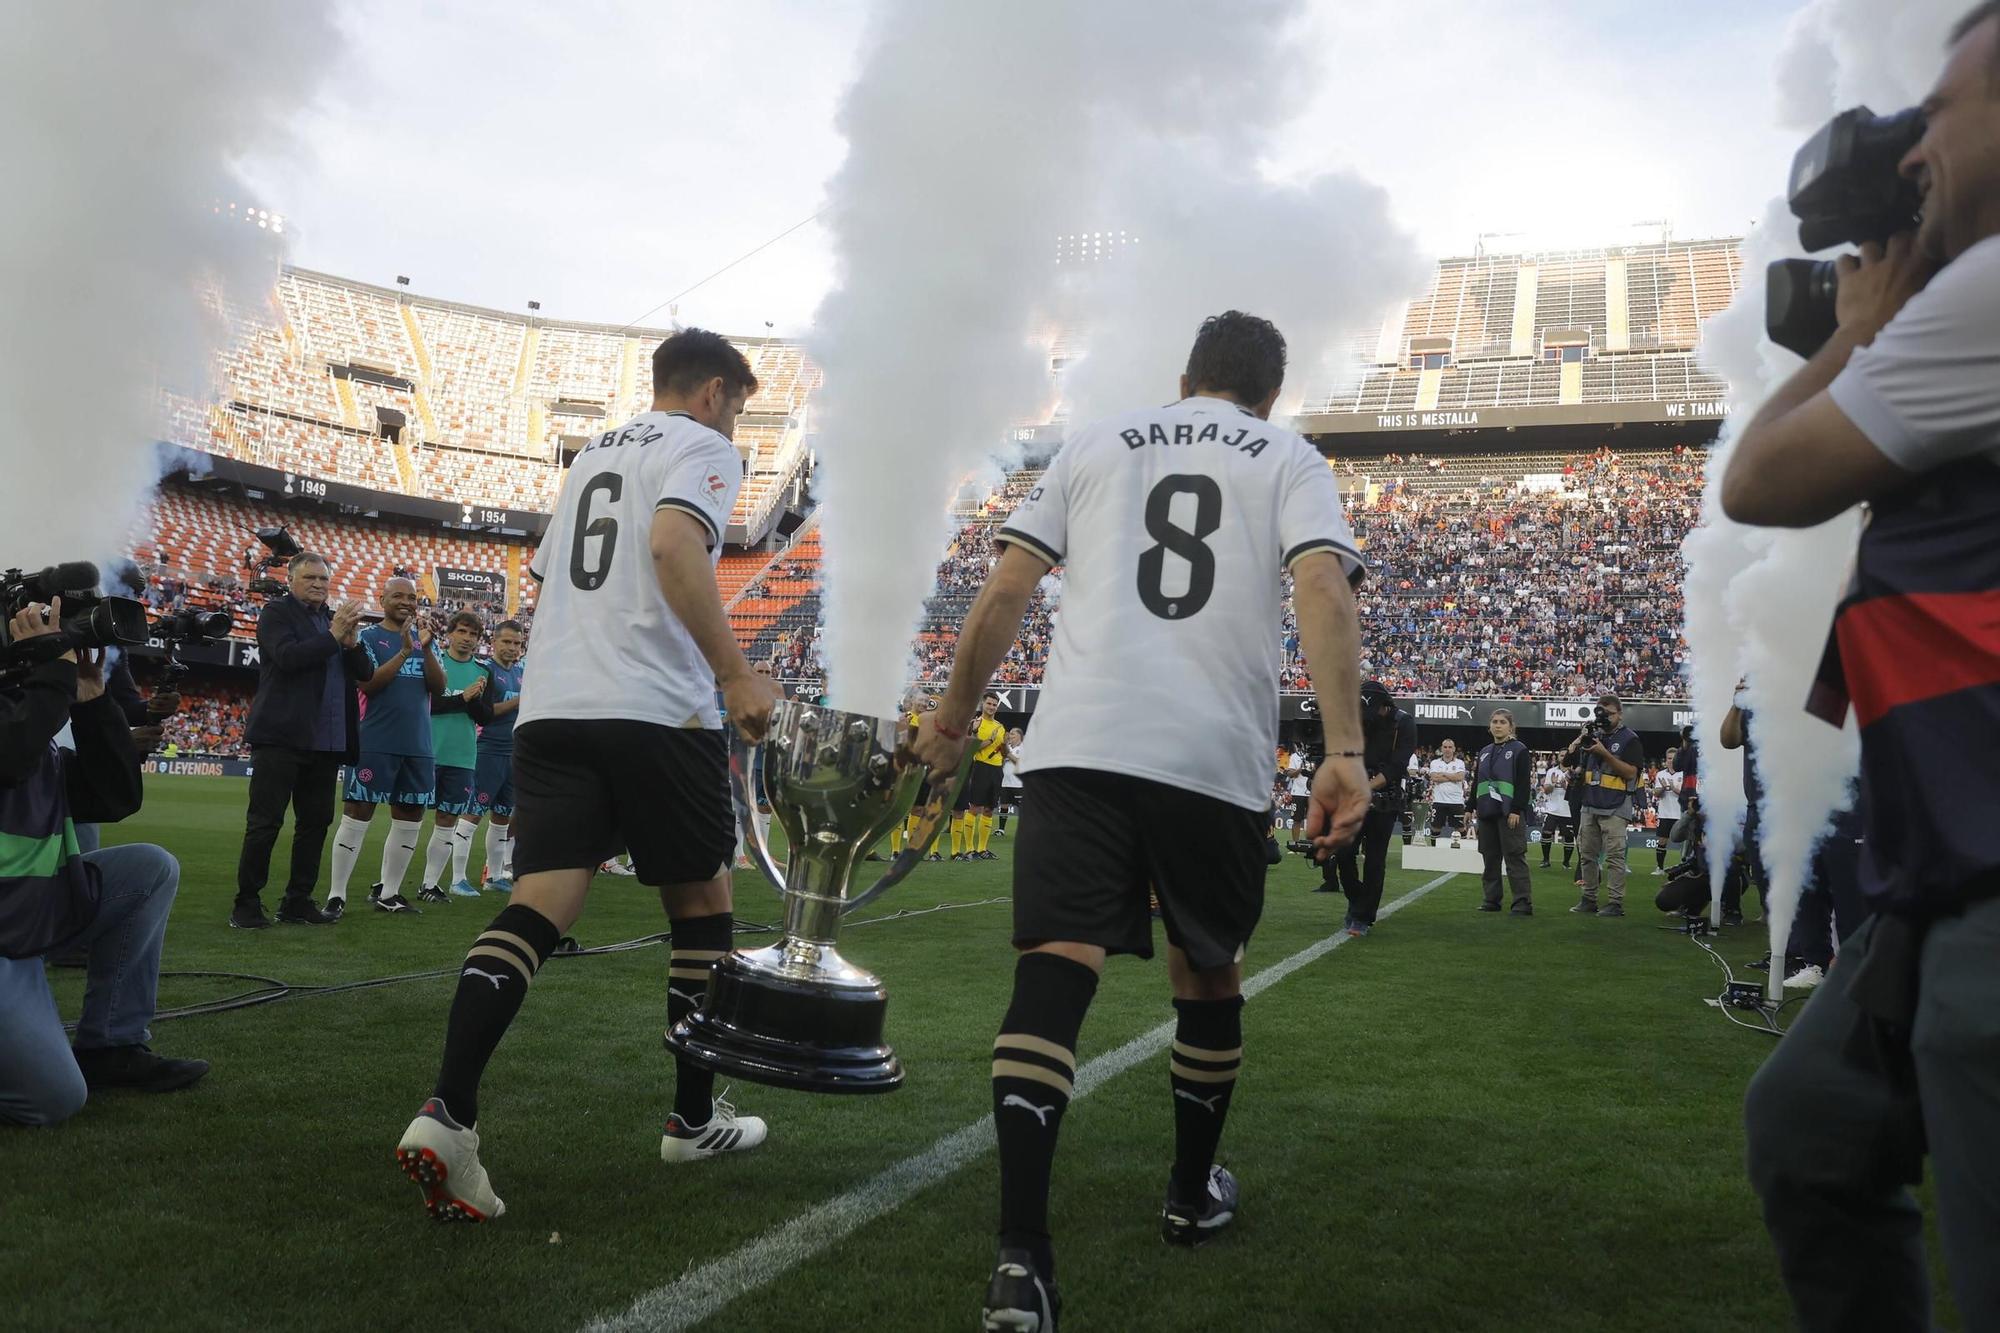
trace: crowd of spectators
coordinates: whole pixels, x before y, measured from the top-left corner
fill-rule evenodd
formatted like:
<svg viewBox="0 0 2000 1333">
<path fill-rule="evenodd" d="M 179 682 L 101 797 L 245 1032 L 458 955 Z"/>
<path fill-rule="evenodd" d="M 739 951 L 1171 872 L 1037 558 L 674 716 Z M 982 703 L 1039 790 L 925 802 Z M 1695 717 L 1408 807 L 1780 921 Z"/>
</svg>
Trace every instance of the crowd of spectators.
<svg viewBox="0 0 2000 1333">
<path fill-rule="evenodd" d="M 165 616 L 189 609 L 200 611 L 227 611 L 237 618 L 254 620 L 261 599 L 251 593 L 241 580 L 231 575 L 211 574 L 194 579 L 171 573 L 159 565 L 141 564 L 136 568 L 145 581 L 139 597 L 154 616 Z"/>
<path fill-rule="evenodd" d="M 1486 478 L 1453 491 L 1391 485 L 1351 498 L 1350 519 L 1372 569 L 1361 598 L 1363 671 L 1398 693 L 1542 696 L 1586 692 L 1613 684 L 1629 697 L 1666 698 L 1682 695 L 1682 540 L 1699 512 L 1702 455 L 1680 447 L 1635 462 L 1605 448 L 1567 460 L 1556 486 Z M 1287 625 L 1287 681 L 1303 680 L 1294 631 Z"/>
<path fill-rule="evenodd" d="M 180 685 L 181 709 L 164 722 L 162 745 L 155 753 L 166 757 L 196 755 L 246 758 L 249 752 L 245 734 L 251 696 L 247 688 L 237 689 L 221 683 L 185 684 Z"/>
</svg>

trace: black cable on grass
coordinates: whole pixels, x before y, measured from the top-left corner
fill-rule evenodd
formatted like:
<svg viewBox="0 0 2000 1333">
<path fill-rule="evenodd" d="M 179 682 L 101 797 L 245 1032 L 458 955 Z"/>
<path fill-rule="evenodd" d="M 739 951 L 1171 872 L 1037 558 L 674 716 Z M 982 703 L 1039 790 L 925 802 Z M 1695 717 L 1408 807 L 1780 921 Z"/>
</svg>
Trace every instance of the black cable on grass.
<svg viewBox="0 0 2000 1333">
<path fill-rule="evenodd" d="M 1801 997 L 1791 997 L 1775 1006 L 1761 1005 L 1754 1011 L 1761 1020 L 1761 1024 L 1746 1021 L 1736 1016 L 1728 999 L 1729 988 L 1736 983 L 1732 969 L 1725 959 L 1697 933 L 1690 931 L 1689 938 L 1713 959 L 1722 970 L 1725 978 L 1725 989 L 1714 998 L 1722 1015 L 1737 1026 L 1767 1035 L 1782 1036 L 1785 1030 L 1776 1023 L 1776 1015 L 1782 1012 L 1786 1005 Z"/>
<path fill-rule="evenodd" d="M 456 975 L 461 964 L 447 967 L 325 985 L 293 985 L 274 978 L 253 974 L 211 970 L 162 971 L 159 978 L 182 980 L 211 979 L 236 980 L 258 983 L 258 988 L 235 995 L 157 1011 L 151 1020 L 156 1023 L 178 1018 L 206 1016 L 250 1008 L 284 999 L 331 995 Z M 578 947 L 573 938 L 565 936 L 550 959 L 594 957 L 626 952 L 666 943 L 671 936 L 664 931 L 628 940 L 586 948 Z M 937 912 L 1010 902 L 1006 896 L 965 903 L 945 903 L 922 909 L 908 909 L 847 924 L 851 928 L 913 918 Z M 733 928 L 735 935 L 777 934 L 779 926 L 736 919 Z M 84 969 L 88 960 L 67 958 L 55 963 L 56 967 Z M 73 1033 L 78 1025 L 73 1021 L 64 1024 L 65 1031 Z"/>
</svg>

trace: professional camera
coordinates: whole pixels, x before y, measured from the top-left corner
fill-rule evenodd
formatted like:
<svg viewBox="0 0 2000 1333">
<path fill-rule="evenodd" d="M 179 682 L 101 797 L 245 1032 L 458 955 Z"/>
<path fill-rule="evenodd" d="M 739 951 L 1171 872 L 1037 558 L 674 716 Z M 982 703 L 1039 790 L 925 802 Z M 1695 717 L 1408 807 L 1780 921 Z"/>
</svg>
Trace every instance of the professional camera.
<svg viewBox="0 0 2000 1333">
<path fill-rule="evenodd" d="M 202 644 L 227 637 L 233 627 L 233 619 L 229 613 L 221 611 L 207 612 L 185 609 L 153 621 L 150 634 L 171 644 Z"/>
<path fill-rule="evenodd" d="M 1601 704 L 1594 707 L 1592 719 L 1584 724 L 1582 731 L 1584 738 L 1591 740 L 1599 740 L 1612 731 L 1611 716 L 1608 709 Z"/>
<path fill-rule="evenodd" d="M 99 595 L 97 568 L 86 561 L 51 566 L 31 574 L 13 568 L 0 575 L 0 671 L 18 672 L 76 649 L 143 643 L 149 630 L 143 605 L 132 598 Z M 58 596 L 62 600 L 59 632 L 14 642 L 7 627 L 11 619 L 32 603 L 52 603 Z"/>
<path fill-rule="evenodd" d="M 1898 165 L 1925 133 L 1924 113 L 1914 107 L 1880 118 L 1864 105 L 1838 114 L 1797 152 L 1791 171 L 1789 205 L 1799 224 L 1800 243 L 1809 253 L 1845 243 L 1881 242 L 1916 225 L 1922 202 L 1915 184 L 1899 175 Z M 1767 270 L 1767 333 L 1773 342 L 1810 358 L 1835 332 L 1836 269 L 1831 260 L 1791 259 L 1773 262 Z"/>
<path fill-rule="evenodd" d="M 172 693 L 190 670 L 179 658 L 179 648 L 192 645 L 197 646 L 226 638 L 233 627 L 233 618 L 228 612 L 218 611 L 210 612 L 184 609 L 154 621 L 151 627 L 152 636 L 164 642 L 166 650 L 160 673 L 163 689 Z"/>
<path fill-rule="evenodd" d="M 256 529 L 255 535 L 270 553 L 256 568 L 257 572 L 246 585 L 250 591 L 265 596 L 281 596 L 287 591 L 288 586 L 284 580 L 273 576 L 272 571 L 286 568 L 291 558 L 301 553 L 302 548 L 283 526 Z"/>
</svg>

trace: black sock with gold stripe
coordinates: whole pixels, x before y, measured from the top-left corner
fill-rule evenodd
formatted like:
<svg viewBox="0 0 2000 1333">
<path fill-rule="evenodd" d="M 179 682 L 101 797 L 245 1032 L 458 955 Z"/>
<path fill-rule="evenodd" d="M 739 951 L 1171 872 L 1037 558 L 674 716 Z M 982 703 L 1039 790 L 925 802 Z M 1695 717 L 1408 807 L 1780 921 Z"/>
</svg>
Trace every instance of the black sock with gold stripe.
<svg viewBox="0 0 2000 1333">
<path fill-rule="evenodd" d="M 669 1031 L 703 1002 L 714 965 L 733 947 L 733 917 L 729 912 L 700 917 L 672 920 L 667 999 L 667 1018 Z M 706 1124 L 713 1108 L 714 1070 L 677 1057 L 674 1112 L 688 1128 Z"/>
<path fill-rule="evenodd" d="M 1054 954 L 1030 952 L 1019 957 L 1012 1000 L 994 1047 L 992 1088 L 1001 1177 L 1000 1244 L 1028 1248 L 1045 1280 L 1054 1280 L 1048 1221 L 1050 1181 L 1060 1121 L 1073 1093 L 1076 1039 L 1097 985 L 1097 974 L 1088 966 Z"/>
<path fill-rule="evenodd" d="M 1242 996 L 1221 1000 L 1174 1000 L 1178 1020 L 1171 1050 L 1170 1073 L 1176 1132 L 1176 1157 L 1173 1169 L 1174 1197 L 1190 1202 L 1201 1198 L 1220 1138 L 1242 1058 Z"/>
<path fill-rule="evenodd" d="M 449 1018 L 444 1055 L 433 1093 L 459 1124 L 471 1127 L 478 1119 L 477 1092 L 483 1072 L 502 1036 L 520 1008 L 527 986 L 560 939 L 560 931 L 550 920 L 527 906 L 511 904 L 502 910 L 474 943 L 463 964 Z"/>
</svg>

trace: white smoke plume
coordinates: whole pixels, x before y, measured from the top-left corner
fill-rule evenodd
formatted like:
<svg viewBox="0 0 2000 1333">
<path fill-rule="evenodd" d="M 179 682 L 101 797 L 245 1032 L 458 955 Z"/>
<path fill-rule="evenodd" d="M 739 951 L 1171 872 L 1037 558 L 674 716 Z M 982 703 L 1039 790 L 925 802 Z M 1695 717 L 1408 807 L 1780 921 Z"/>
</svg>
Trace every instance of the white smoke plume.
<svg viewBox="0 0 2000 1333">
<path fill-rule="evenodd" d="M 1299 183 L 1264 181 L 1249 163 L 1228 150 L 1206 155 L 1184 142 L 1123 164 L 1117 198 L 1119 225 L 1133 229 L 1143 240 L 1111 262 L 1079 272 L 1071 297 L 1088 352 L 1064 377 L 1072 420 L 1080 421 L 1177 396 L 1176 379 L 1202 318 L 1234 306 L 1273 320 L 1286 336 L 1290 362 L 1276 415 L 1297 411 L 1304 393 L 1327 390 L 1344 368 L 1333 360 L 1347 336 L 1378 319 L 1385 308 L 1422 290 L 1430 269 L 1390 218 L 1386 193 L 1349 173 L 1327 175 Z M 1201 191 L 1187 189 L 1190 173 L 1205 183 Z"/>
<path fill-rule="evenodd" d="M 10 37 L 0 45 L 0 90 L 13 186 L 0 228 L 0 275 L 10 303 L 0 341 L 0 427 L 6 431 L 7 484 L 0 492 L 1 563 L 31 566 L 76 558 L 104 562 L 123 556 L 131 521 L 159 473 L 155 445 L 164 436 L 163 392 L 210 402 L 213 354 L 228 331 L 202 300 L 218 287 L 244 301 L 260 300 L 275 275 L 279 247 L 269 230 L 228 217 L 228 203 L 250 204 L 234 168 L 246 155 L 283 144 L 288 118 L 309 95 L 338 42 L 327 3 L 194 0 L 168 5 L 113 4 L 106 0 L 10 6 Z"/>
<path fill-rule="evenodd" d="M 1710 870 L 1717 888 L 1742 801 L 1739 768 L 1721 761 L 1715 735 L 1736 677 L 1745 677 L 1763 795 L 1759 832 L 1770 882 L 1766 914 L 1774 960 L 1782 958 L 1812 853 L 1833 811 L 1845 802 L 1858 762 L 1858 737 L 1851 724 L 1838 732 L 1802 712 L 1860 526 L 1853 512 L 1806 531 L 1749 532 L 1721 515 L 1718 487 L 1738 430 L 1799 361 L 1760 338 L 1765 314 L 1763 268 L 1770 259 L 1798 253 L 1796 227 L 1781 197 L 1773 200 L 1745 248 L 1744 283 L 1734 304 L 1705 328 L 1703 361 L 1731 382 L 1733 426 L 1712 456 L 1702 526 L 1688 537 L 1687 634 L 1692 656 L 1691 683 L 1704 758 L 1703 796 L 1711 824 Z M 1961 0 L 1917 0 L 1891 8 L 1854 0 L 1814 0 L 1794 18 L 1776 68 L 1778 124 L 1804 137 L 1837 111 L 1861 102 L 1884 114 L 1919 101 L 1942 63 L 1944 38 L 1964 6 Z M 1775 993 L 1784 969 L 1774 965 L 1770 985 Z"/>
<path fill-rule="evenodd" d="M 944 504 L 959 480 L 1001 450 L 1008 427 L 1037 418 L 1051 406 L 1047 337 L 1058 318 L 1088 327 L 1096 351 L 1078 382 L 1093 412 L 1168 400 L 1200 317 L 1231 306 L 1278 318 L 1301 369 L 1318 361 L 1338 330 L 1362 327 L 1424 279 L 1409 242 L 1387 224 L 1381 194 L 1347 177 L 1284 188 L 1260 183 L 1247 165 L 1293 99 L 1284 90 L 1312 73 L 1287 42 L 1299 23 L 1301 0 L 1252 0 L 1221 11 L 1195 0 L 1114 0 L 1080 7 L 1036 0 L 998 7 L 883 0 L 863 45 L 860 70 L 840 115 L 850 154 L 828 191 L 839 284 L 819 309 L 809 342 L 827 377 L 819 402 L 826 487 L 827 646 L 835 705 L 882 714 L 891 710 L 904 679 L 907 646 L 951 526 Z M 1110 221 L 1140 238 L 1128 270 L 1081 286 L 1063 283 L 1055 237 Z"/>
</svg>

